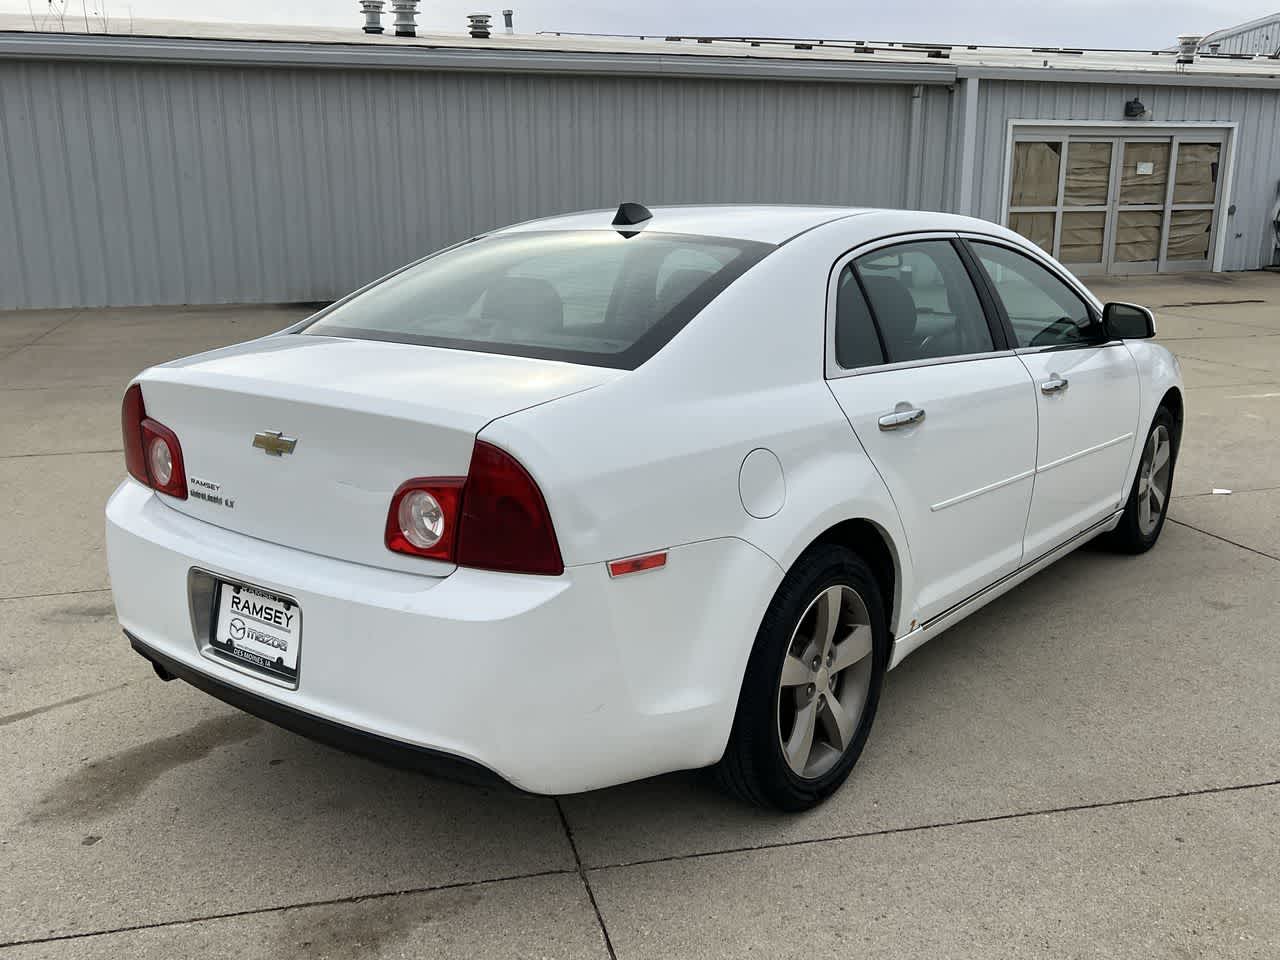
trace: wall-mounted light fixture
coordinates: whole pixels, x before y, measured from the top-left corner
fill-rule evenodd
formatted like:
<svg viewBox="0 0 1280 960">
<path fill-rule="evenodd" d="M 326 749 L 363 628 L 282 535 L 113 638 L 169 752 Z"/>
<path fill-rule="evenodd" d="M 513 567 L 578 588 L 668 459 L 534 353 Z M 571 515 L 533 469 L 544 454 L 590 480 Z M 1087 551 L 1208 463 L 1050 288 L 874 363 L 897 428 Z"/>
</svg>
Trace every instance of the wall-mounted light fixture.
<svg viewBox="0 0 1280 960">
<path fill-rule="evenodd" d="M 1124 116 L 1127 119 L 1141 119 L 1146 116 L 1147 111 L 1145 106 L 1136 96 L 1125 103 Z"/>
</svg>

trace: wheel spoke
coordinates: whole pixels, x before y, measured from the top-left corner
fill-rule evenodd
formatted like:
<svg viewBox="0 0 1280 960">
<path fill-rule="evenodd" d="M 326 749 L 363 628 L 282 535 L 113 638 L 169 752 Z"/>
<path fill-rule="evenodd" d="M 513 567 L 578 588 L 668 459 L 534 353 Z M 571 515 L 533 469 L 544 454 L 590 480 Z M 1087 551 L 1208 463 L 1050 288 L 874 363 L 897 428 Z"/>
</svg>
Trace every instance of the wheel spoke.
<svg viewBox="0 0 1280 960">
<path fill-rule="evenodd" d="M 1152 459 L 1152 475 L 1158 472 L 1168 463 L 1170 456 L 1171 446 L 1168 441 L 1161 440 L 1156 447 L 1154 455 Z"/>
<path fill-rule="evenodd" d="M 836 674 L 855 664 L 871 654 L 873 647 L 872 631 L 869 625 L 859 625 L 854 627 L 852 633 L 846 638 L 835 645 L 833 661 L 828 671 L 832 674 Z"/>
<path fill-rule="evenodd" d="M 819 716 L 828 740 L 836 749 L 842 753 L 846 750 L 853 738 L 855 727 L 854 720 L 849 717 L 843 707 L 833 694 L 827 694 L 826 703 Z"/>
<path fill-rule="evenodd" d="M 842 604 L 842 587 L 836 586 L 826 590 L 818 599 L 814 629 L 814 639 L 816 647 L 825 660 L 836 638 Z"/>
<path fill-rule="evenodd" d="M 794 771 L 802 774 L 808 762 L 812 749 L 817 714 L 816 701 L 811 701 L 806 705 L 799 708 L 796 713 L 793 731 L 785 746 L 785 751 L 789 764 Z"/>
<path fill-rule="evenodd" d="M 1150 497 L 1145 495 L 1139 499 L 1139 521 L 1144 530 L 1149 529 L 1151 525 L 1151 514 Z"/>
<path fill-rule="evenodd" d="M 812 673 L 808 664 L 793 654 L 788 654 L 784 661 L 781 680 L 781 686 L 785 688 L 805 685 L 812 682 Z"/>
<path fill-rule="evenodd" d="M 1153 481 L 1149 488 L 1151 497 L 1154 501 L 1154 508 L 1157 514 L 1163 510 L 1165 502 L 1165 493 L 1157 483 Z"/>
</svg>

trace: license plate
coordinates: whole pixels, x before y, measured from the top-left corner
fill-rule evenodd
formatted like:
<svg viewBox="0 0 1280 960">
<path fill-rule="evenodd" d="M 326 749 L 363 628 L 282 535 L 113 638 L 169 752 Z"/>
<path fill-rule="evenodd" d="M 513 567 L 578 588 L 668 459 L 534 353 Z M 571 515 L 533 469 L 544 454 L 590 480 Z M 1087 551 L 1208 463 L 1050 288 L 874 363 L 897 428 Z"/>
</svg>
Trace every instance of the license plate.
<svg viewBox="0 0 1280 960">
<path fill-rule="evenodd" d="M 301 611 L 297 604 L 287 598 L 241 584 L 222 582 L 219 586 L 219 597 L 212 638 L 212 647 L 220 654 L 246 667 L 297 684 L 301 627 Z"/>
</svg>

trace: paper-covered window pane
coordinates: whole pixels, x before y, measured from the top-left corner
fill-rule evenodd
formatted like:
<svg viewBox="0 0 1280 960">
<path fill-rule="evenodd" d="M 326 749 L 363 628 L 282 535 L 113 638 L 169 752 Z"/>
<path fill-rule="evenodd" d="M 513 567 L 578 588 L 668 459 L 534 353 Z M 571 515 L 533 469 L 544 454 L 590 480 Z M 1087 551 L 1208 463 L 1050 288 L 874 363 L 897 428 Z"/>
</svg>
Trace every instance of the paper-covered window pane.
<svg viewBox="0 0 1280 960">
<path fill-rule="evenodd" d="M 1198 144 L 1180 143 L 1178 150 L 1173 199 L 1175 203 L 1213 203 L 1216 195 L 1216 184 L 1219 167 L 1220 145 L 1215 143 Z"/>
<path fill-rule="evenodd" d="M 1170 143 L 1129 141 L 1124 144 L 1120 197 L 1120 204 L 1161 204 L 1165 203 L 1168 175 Z"/>
<path fill-rule="evenodd" d="M 1058 185 L 1062 143 L 1053 142 L 1015 142 L 1014 149 L 1010 205 L 1014 207 L 1025 206 L 1052 206 L 1057 203 Z"/>
<path fill-rule="evenodd" d="M 1097 264 L 1103 261 L 1103 243 L 1106 213 L 1102 212 L 1066 212 L 1063 216 L 1059 259 L 1065 264 Z"/>
<path fill-rule="evenodd" d="M 1051 213 L 1011 213 L 1008 227 L 1039 246 L 1048 253 L 1052 254 L 1055 215 Z"/>
<path fill-rule="evenodd" d="M 1171 214 L 1167 254 L 1168 260 L 1207 260 L 1209 256 L 1209 248 L 1212 226 L 1213 210 L 1190 210 L 1188 211 L 1175 211 Z"/>
<path fill-rule="evenodd" d="M 1069 142 L 1064 187 L 1064 204 L 1072 206 L 1101 206 L 1107 204 L 1111 167 L 1112 144 L 1108 142 L 1081 142 Z"/>
<path fill-rule="evenodd" d="M 1124 211 L 1117 215 L 1116 229 L 1115 260 L 1121 262 L 1144 262 L 1153 261 L 1158 258 L 1163 213 L 1159 211 Z"/>
</svg>

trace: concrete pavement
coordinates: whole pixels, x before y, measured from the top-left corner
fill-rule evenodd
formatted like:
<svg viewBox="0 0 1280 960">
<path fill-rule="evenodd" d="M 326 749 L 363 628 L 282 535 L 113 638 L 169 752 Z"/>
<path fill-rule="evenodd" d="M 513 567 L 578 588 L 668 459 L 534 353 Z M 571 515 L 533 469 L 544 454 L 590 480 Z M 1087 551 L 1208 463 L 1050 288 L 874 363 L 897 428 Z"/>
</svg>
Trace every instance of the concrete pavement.
<svg viewBox="0 0 1280 960">
<path fill-rule="evenodd" d="M 117 404 L 126 379 L 146 364 L 274 330 L 306 312 L 288 308 L 159 309 L 0 314 L 0 527 L 0 878 L 0 957 L 601 957 L 644 958 L 760 956 L 1256 958 L 1280 956 L 1280 713 L 1280 589 L 1280 275 L 1254 274 L 1097 281 L 1100 296 L 1154 305 L 1163 339 L 1181 356 L 1188 384 L 1187 421 L 1171 518 L 1159 547 L 1141 559 L 1079 551 L 920 650 L 889 676 L 875 731 L 852 781 L 823 809 L 791 819 L 743 809 L 710 790 L 699 774 L 680 774 L 557 801 L 430 780 L 343 755 L 242 715 L 180 683 L 161 684 L 118 635 L 102 560 L 101 503 L 122 475 Z"/>
</svg>

